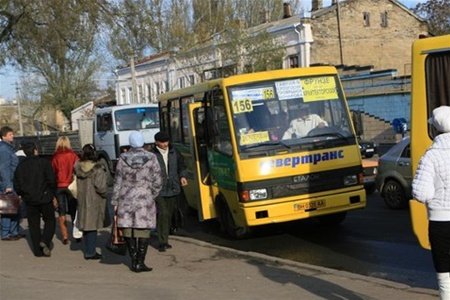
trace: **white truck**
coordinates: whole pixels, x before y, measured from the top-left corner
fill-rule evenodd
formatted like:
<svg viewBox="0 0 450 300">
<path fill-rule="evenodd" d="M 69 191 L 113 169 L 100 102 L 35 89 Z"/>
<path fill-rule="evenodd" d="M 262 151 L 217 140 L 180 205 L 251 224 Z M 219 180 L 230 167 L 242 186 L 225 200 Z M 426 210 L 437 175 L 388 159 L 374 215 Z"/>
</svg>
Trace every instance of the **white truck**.
<svg viewBox="0 0 450 300">
<path fill-rule="evenodd" d="M 74 151 L 79 153 L 84 145 L 90 143 L 94 144 L 97 150 L 97 157 L 108 169 L 112 178 L 119 155 L 130 148 L 129 141 L 129 136 L 132 131 L 137 130 L 141 132 L 144 137 L 145 145 L 149 146 L 154 143 L 154 136 L 159 130 L 159 113 L 158 104 L 153 104 L 139 104 L 123 105 L 100 107 L 95 108 L 94 113 L 92 117 L 77 117 L 77 125 L 73 126 L 78 130 L 67 132 L 55 132 L 48 135 L 26 136 L 14 138 L 16 143 L 32 142 L 36 143 L 40 155 L 46 156 L 50 156 L 54 154 L 57 139 L 61 136 L 68 136 Z M 76 116 L 77 109 L 71 113 Z"/>
</svg>

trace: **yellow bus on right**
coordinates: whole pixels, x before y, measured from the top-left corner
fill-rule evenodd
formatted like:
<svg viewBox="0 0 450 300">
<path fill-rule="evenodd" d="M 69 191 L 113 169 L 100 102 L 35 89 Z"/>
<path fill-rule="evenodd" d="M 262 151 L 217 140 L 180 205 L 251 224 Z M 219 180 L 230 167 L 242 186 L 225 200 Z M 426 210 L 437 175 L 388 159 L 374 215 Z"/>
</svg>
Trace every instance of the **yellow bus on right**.
<svg viewBox="0 0 450 300">
<path fill-rule="evenodd" d="M 411 156 L 412 174 L 415 174 L 420 159 L 431 144 L 437 133 L 434 127 L 428 123 L 428 119 L 432 116 L 433 109 L 442 105 L 450 106 L 450 35 L 423 38 L 414 42 L 412 46 L 412 78 L 411 101 Z M 428 234 L 428 224 L 427 213 L 425 205 L 413 199 L 410 203 L 410 211 L 413 230 L 421 246 L 426 249 L 430 249 Z"/>
</svg>

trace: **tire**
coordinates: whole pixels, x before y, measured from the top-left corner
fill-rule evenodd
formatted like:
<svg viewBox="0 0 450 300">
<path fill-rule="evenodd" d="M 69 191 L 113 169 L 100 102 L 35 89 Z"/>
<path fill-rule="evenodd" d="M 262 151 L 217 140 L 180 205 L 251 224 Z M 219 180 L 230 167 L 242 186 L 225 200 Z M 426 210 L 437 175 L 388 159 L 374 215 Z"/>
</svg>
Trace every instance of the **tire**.
<svg viewBox="0 0 450 300">
<path fill-rule="evenodd" d="M 347 212 L 338 212 L 340 213 L 336 213 L 322 216 L 317 217 L 317 219 L 321 225 L 328 226 L 335 226 L 340 224 L 345 220 Z"/>
<path fill-rule="evenodd" d="M 114 178 L 109 168 L 109 166 L 106 160 L 107 159 L 101 158 L 100 157 L 99 161 L 104 167 L 106 169 L 107 179 L 107 183 L 108 187 L 110 187 L 114 185 Z"/>
<path fill-rule="evenodd" d="M 364 158 L 371 158 L 375 155 L 372 153 L 368 154 L 363 155 L 366 157 Z"/>
<path fill-rule="evenodd" d="M 384 184 L 382 192 L 382 196 L 386 205 L 390 208 L 393 209 L 401 209 L 406 208 L 408 204 L 408 200 L 406 198 L 406 194 L 403 188 L 400 183 L 395 180 L 389 180 Z"/>
<path fill-rule="evenodd" d="M 234 221 L 233 217 L 229 209 L 227 204 L 223 200 L 219 200 L 220 204 L 217 206 L 219 209 L 221 227 L 221 231 L 225 233 L 232 238 L 237 239 L 244 239 L 250 235 L 250 228 L 246 226 L 242 227 L 237 226 Z"/>
</svg>

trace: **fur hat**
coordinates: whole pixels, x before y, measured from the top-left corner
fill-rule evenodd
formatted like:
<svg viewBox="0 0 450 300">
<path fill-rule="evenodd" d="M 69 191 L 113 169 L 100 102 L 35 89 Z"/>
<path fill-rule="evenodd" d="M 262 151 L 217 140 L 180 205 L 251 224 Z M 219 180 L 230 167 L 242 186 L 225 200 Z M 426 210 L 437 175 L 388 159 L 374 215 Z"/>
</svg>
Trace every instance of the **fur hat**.
<svg viewBox="0 0 450 300">
<path fill-rule="evenodd" d="M 169 141 L 170 137 L 168 133 L 161 131 L 157 133 L 156 133 L 154 137 L 155 141 L 164 142 L 165 142 Z"/>
<path fill-rule="evenodd" d="M 129 138 L 129 142 L 130 146 L 134 148 L 138 148 L 143 147 L 144 143 L 144 139 L 142 135 L 139 131 L 134 131 L 130 134 Z"/>
<path fill-rule="evenodd" d="M 450 133 L 450 106 L 442 106 L 435 108 L 433 111 L 433 117 L 431 117 L 428 121 L 428 123 L 433 125 L 439 132 L 446 133 Z"/>
</svg>

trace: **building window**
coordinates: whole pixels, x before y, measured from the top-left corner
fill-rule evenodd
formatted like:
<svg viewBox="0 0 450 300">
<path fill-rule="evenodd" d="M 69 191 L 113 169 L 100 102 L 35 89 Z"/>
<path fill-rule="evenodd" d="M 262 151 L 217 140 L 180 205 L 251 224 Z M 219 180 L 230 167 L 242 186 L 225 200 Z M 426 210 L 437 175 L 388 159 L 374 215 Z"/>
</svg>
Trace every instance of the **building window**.
<svg viewBox="0 0 450 300">
<path fill-rule="evenodd" d="M 381 27 L 385 27 L 384 28 L 388 27 L 388 12 L 386 11 L 382 13 L 381 14 Z"/>
<path fill-rule="evenodd" d="M 289 61 L 289 68 L 295 68 L 299 67 L 298 59 L 298 55 L 293 55 L 288 57 Z"/>
<path fill-rule="evenodd" d="M 363 13 L 364 27 L 370 27 L 370 14 L 369 12 L 365 12 Z"/>
<path fill-rule="evenodd" d="M 160 85 L 159 82 L 155 82 L 154 84 L 155 88 L 155 94 L 158 95 L 161 93 Z"/>
<path fill-rule="evenodd" d="M 164 81 L 164 91 L 162 92 L 168 92 L 169 90 L 169 83 L 166 79 L 166 81 Z"/>
<path fill-rule="evenodd" d="M 192 74 L 188 76 L 189 83 L 191 86 L 195 84 L 195 76 Z"/>
<path fill-rule="evenodd" d="M 121 97 L 120 95 L 121 99 L 120 98 L 121 102 L 122 103 L 126 103 L 126 91 L 125 89 L 121 89 Z"/>
<path fill-rule="evenodd" d="M 129 87 L 128 90 L 128 101 L 126 102 L 130 103 L 134 103 L 133 95 L 133 91 L 132 87 Z"/>
<path fill-rule="evenodd" d="M 185 87 L 185 78 L 183 77 L 179 77 L 178 80 L 178 85 L 180 89 Z"/>
<path fill-rule="evenodd" d="M 151 95 L 151 84 L 146 84 L 146 91 L 148 102 L 152 102 Z"/>
<path fill-rule="evenodd" d="M 139 85 L 138 88 L 138 103 L 145 102 L 144 99 L 144 90 L 142 85 Z"/>
</svg>

